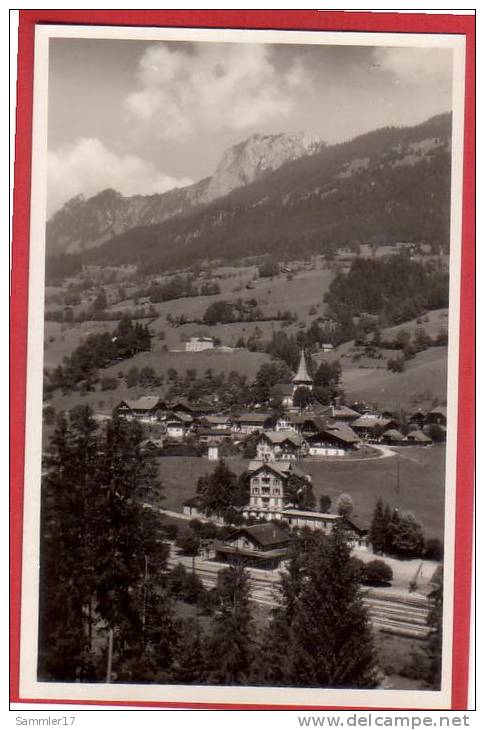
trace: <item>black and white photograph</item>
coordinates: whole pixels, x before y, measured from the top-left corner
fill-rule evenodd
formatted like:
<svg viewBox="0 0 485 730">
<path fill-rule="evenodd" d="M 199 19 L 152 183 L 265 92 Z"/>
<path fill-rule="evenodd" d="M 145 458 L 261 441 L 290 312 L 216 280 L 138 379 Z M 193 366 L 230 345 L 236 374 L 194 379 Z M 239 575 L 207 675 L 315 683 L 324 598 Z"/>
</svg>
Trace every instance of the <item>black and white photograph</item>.
<svg viewBox="0 0 485 730">
<path fill-rule="evenodd" d="M 28 696 L 158 700 L 344 703 L 355 706 L 442 707 L 450 700 L 456 432 L 464 53 L 460 37 L 400 34 L 90 28 L 48 25 L 37 28 L 34 98 L 34 138 L 29 341 L 26 498 L 21 650 Z"/>
</svg>

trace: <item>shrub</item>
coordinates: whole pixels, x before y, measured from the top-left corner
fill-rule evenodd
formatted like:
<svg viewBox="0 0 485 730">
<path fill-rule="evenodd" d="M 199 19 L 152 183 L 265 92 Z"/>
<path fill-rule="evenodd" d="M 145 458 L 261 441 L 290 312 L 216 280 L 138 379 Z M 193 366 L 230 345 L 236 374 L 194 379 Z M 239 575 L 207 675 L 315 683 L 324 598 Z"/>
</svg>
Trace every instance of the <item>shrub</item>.
<svg viewBox="0 0 485 730">
<path fill-rule="evenodd" d="M 423 552 L 423 558 L 430 560 L 439 561 L 443 561 L 444 549 L 442 541 L 436 538 L 430 538 L 426 540 L 425 545 Z"/>
<path fill-rule="evenodd" d="M 367 584 L 374 585 L 389 585 L 393 579 L 393 572 L 391 567 L 385 562 L 381 560 L 373 560 L 366 564 L 364 568 L 364 579 Z"/>
</svg>

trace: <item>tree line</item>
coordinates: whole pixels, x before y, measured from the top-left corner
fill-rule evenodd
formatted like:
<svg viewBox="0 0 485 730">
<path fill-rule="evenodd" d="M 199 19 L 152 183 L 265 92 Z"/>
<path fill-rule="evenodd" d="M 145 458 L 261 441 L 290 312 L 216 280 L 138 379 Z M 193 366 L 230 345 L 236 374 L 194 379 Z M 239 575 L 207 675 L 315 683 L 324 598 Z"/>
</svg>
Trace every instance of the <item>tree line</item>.
<svg viewBox="0 0 485 730">
<path fill-rule="evenodd" d="M 68 356 L 64 357 L 62 365 L 47 373 L 44 389 L 47 393 L 59 388 L 65 391 L 74 390 L 81 386 L 88 390 L 93 388 L 98 376 L 98 370 L 133 356 L 139 352 L 151 350 L 151 335 L 147 326 L 138 322 L 134 324 L 129 318 L 123 318 L 112 332 L 105 332 L 97 334 L 91 334 Z"/>
</svg>

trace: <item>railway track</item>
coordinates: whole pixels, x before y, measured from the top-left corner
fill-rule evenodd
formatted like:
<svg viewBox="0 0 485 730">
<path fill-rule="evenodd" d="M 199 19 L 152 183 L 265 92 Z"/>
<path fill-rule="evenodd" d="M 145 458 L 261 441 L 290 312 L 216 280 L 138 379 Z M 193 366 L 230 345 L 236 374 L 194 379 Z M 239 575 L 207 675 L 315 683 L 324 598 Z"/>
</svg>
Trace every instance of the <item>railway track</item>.
<svg viewBox="0 0 485 730">
<path fill-rule="evenodd" d="M 428 605 L 425 597 L 415 594 L 398 594 L 393 592 L 377 591 L 369 588 L 365 593 L 363 600 L 369 611 L 370 618 L 375 629 L 384 632 L 405 637 L 421 639 L 426 638 L 429 630 L 427 625 Z M 251 601 L 272 607 L 277 605 L 275 590 L 277 580 L 251 573 Z M 221 566 L 217 564 L 204 565 L 198 560 L 195 565 L 195 570 L 201 579 L 205 587 L 211 588 L 216 585 L 218 572 Z M 170 568 L 182 561 L 187 569 L 192 569 L 191 558 L 182 559 L 178 556 L 171 556 L 168 561 Z"/>
</svg>

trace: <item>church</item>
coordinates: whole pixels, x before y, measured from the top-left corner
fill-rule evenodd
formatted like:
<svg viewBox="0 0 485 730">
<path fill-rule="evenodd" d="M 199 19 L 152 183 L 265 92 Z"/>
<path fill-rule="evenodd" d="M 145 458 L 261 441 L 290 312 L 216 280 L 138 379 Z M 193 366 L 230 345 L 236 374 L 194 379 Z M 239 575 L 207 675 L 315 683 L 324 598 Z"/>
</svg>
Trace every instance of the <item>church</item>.
<svg viewBox="0 0 485 730">
<path fill-rule="evenodd" d="M 272 390 L 271 395 L 276 399 L 281 398 L 281 405 L 285 408 L 291 408 L 294 404 L 293 399 L 294 395 L 298 388 L 305 388 L 312 392 L 313 388 L 313 379 L 309 374 L 304 350 L 302 348 L 298 369 L 291 383 L 277 383 Z"/>
</svg>

